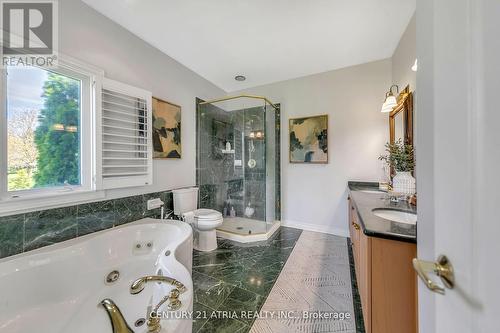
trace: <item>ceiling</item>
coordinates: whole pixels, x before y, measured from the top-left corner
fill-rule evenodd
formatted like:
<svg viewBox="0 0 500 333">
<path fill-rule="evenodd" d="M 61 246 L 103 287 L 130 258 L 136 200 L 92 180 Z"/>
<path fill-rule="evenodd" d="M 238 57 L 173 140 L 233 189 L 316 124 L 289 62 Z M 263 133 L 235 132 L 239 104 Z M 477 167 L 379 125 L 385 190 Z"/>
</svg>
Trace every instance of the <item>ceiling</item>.
<svg viewBox="0 0 500 333">
<path fill-rule="evenodd" d="M 415 9 L 415 0 L 193 0 L 82 0 L 87 4 L 227 92 L 327 71 L 391 57 Z M 245 75 L 248 79 L 243 82 L 234 81 L 234 77 L 239 74 Z"/>
</svg>

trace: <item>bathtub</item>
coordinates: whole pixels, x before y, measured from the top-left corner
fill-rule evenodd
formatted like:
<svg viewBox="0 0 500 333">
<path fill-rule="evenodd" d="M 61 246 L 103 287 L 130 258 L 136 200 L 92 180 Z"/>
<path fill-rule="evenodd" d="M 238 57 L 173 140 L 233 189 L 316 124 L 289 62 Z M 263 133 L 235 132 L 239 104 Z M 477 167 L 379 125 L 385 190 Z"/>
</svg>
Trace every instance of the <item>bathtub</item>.
<svg viewBox="0 0 500 333">
<path fill-rule="evenodd" d="M 0 333 L 68 333 L 112 333 L 111 321 L 100 302 L 107 298 L 112 299 L 120 309 L 130 328 L 137 333 L 147 332 L 146 324 L 138 326 L 142 317 L 146 319 L 147 311 L 166 295 L 173 287 L 169 285 L 150 282 L 142 292 L 134 296 L 128 291 L 133 281 L 143 276 L 161 274 L 175 278 L 187 287 L 187 291 L 180 295 L 182 306 L 176 313 L 188 313 L 192 310 L 193 288 L 191 275 L 192 259 L 192 230 L 190 226 L 182 222 L 170 220 L 143 219 L 126 225 L 106 230 L 0 260 Z M 184 319 L 179 315 L 172 315 L 161 320 L 162 332 L 191 332 L 192 323 L 190 319 Z M 119 278 L 114 282 L 107 283 L 106 279 L 111 271 L 119 271 Z"/>
</svg>

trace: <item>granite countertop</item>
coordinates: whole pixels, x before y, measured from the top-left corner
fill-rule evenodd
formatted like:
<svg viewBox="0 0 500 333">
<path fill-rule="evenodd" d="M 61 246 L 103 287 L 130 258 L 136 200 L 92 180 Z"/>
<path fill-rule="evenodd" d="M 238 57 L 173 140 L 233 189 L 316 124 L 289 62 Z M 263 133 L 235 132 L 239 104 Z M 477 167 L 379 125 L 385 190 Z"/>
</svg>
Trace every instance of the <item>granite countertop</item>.
<svg viewBox="0 0 500 333">
<path fill-rule="evenodd" d="M 372 193 L 361 192 L 364 190 L 378 190 L 378 183 L 364 182 L 348 182 L 349 195 L 358 213 L 358 218 L 363 231 L 367 236 L 383 238 L 407 242 L 416 243 L 416 225 L 394 222 L 377 216 L 373 214 L 372 209 L 377 208 L 383 208 L 416 213 L 416 206 L 410 205 L 406 201 L 395 203 L 391 203 L 386 192 Z"/>
</svg>

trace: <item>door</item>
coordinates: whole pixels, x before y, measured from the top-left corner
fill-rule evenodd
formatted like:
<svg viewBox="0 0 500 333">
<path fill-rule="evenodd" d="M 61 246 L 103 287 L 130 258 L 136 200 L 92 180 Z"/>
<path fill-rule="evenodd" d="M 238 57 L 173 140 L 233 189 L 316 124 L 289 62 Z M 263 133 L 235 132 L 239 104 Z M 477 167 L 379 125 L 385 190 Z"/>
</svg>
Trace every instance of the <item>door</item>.
<svg viewBox="0 0 500 333">
<path fill-rule="evenodd" d="M 425 333 L 498 332 L 500 328 L 500 273 L 498 256 L 500 252 L 500 150 L 500 105 L 497 100 L 500 93 L 500 0 L 418 0 L 417 5 L 417 46 L 418 68 L 417 76 L 416 147 L 418 190 L 418 258 L 425 260 L 434 260 L 441 254 L 447 255 L 454 269 L 455 289 L 446 289 L 444 296 L 431 291 L 420 281 L 419 286 L 419 329 Z M 436 276 L 429 276 L 441 285 L 440 279 Z"/>
</svg>

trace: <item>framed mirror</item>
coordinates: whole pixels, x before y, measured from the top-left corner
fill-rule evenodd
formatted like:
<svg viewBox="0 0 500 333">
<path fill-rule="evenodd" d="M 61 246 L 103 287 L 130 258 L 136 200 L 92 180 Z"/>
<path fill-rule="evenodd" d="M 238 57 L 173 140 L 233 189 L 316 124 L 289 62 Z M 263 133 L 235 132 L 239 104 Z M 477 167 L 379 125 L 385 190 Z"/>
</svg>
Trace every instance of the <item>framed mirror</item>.
<svg viewBox="0 0 500 333">
<path fill-rule="evenodd" d="M 400 139 L 407 144 L 413 145 L 413 95 L 408 86 L 398 95 L 397 102 L 397 106 L 390 112 L 389 117 L 390 143 L 394 143 Z"/>
</svg>

